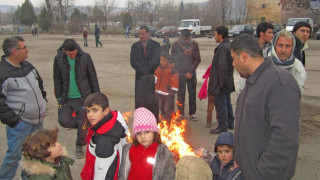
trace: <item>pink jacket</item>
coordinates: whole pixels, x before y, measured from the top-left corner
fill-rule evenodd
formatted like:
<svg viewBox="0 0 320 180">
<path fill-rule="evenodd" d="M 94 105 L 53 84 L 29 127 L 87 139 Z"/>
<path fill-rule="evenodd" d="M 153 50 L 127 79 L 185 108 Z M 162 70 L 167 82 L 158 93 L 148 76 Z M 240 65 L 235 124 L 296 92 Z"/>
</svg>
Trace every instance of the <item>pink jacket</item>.
<svg viewBox="0 0 320 180">
<path fill-rule="evenodd" d="M 212 64 L 210 64 L 204 75 L 203 74 L 202 78 L 205 79 L 204 83 L 203 83 L 199 92 L 198 97 L 200 100 L 205 99 L 207 99 L 208 82 L 208 79 L 210 75 L 210 72 Z"/>
</svg>

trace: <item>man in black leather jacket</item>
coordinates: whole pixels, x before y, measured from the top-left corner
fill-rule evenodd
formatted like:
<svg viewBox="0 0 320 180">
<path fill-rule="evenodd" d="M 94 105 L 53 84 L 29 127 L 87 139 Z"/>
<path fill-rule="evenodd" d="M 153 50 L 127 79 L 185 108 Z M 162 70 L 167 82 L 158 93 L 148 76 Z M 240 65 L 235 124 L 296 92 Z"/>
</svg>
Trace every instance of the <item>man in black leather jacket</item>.
<svg viewBox="0 0 320 180">
<path fill-rule="evenodd" d="M 79 159 L 84 158 L 83 148 L 86 144 L 85 141 L 87 130 L 90 125 L 87 121 L 85 110 L 83 107 L 83 102 L 87 96 L 95 92 L 100 92 L 96 71 L 91 56 L 87 53 L 82 51 L 79 45 L 72 39 L 67 39 L 58 50 L 57 54 L 54 60 L 54 85 L 55 95 L 58 101 L 59 106 L 58 109 L 58 121 L 60 125 L 66 128 L 72 128 L 77 129 L 76 152 L 76 157 Z M 75 117 L 73 116 L 73 112 L 75 112 Z"/>
</svg>

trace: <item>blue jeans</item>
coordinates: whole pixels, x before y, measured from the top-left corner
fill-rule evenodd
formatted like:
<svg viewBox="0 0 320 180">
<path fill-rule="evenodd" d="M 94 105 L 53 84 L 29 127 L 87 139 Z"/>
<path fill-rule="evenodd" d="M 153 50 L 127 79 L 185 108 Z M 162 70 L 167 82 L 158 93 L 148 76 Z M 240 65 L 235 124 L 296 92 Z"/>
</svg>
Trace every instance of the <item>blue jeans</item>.
<svg viewBox="0 0 320 180">
<path fill-rule="evenodd" d="M 10 180 L 14 178 L 20 159 L 21 161 L 22 149 L 22 145 L 26 137 L 33 132 L 39 129 L 43 128 L 42 122 L 41 124 L 32 124 L 21 121 L 18 125 L 13 128 L 6 126 L 7 137 L 7 141 L 8 149 L 5 157 L 2 163 L 0 171 L 0 180 Z"/>
<path fill-rule="evenodd" d="M 214 101 L 216 110 L 218 114 L 218 128 L 221 130 L 227 130 L 229 126 L 230 127 L 234 125 L 234 118 L 232 106 L 230 97 L 230 93 L 227 93 L 223 94 L 215 94 L 214 97 Z"/>
</svg>

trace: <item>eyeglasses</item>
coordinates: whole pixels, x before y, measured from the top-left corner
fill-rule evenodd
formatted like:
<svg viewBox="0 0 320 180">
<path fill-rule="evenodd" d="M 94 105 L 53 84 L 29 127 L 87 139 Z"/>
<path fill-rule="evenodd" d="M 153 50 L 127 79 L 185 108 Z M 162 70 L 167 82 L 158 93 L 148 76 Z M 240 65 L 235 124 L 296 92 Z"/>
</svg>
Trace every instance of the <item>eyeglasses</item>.
<svg viewBox="0 0 320 180">
<path fill-rule="evenodd" d="M 20 49 L 27 49 L 27 46 L 26 46 L 22 48 L 15 48 L 19 50 Z"/>
</svg>

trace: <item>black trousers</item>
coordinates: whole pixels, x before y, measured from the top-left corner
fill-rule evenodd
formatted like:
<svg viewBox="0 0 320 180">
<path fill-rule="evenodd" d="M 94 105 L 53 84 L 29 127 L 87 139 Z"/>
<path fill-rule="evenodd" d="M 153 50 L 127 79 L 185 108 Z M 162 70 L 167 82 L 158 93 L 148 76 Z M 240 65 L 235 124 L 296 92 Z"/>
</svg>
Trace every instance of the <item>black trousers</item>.
<svg viewBox="0 0 320 180">
<path fill-rule="evenodd" d="M 177 99 L 179 103 L 178 105 L 178 109 L 183 116 L 184 114 L 185 100 L 186 88 L 188 89 L 189 99 L 189 115 L 195 114 L 196 112 L 196 88 L 197 82 L 196 75 L 193 75 L 191 79 L 186 79 L 185 75 L 179 75 L 179 89 L 177 95 Z M 180 104 L 182 105 L 179 105 Z"/>
<path fill-rule="evenodd" d="M 83 105 L 83 101 L 79 98 L 68 98 L 63 104 L 59 104 L 58 111 L 58 121 L 61 126 L 67 128 L 77 129 L 77 133 L 76 146 L 82 146 L 87 145 L 85 141 L 87 133 L 87 129 L 89 128 L 90 124 L 87 120 L 85 109 Z M 74 118 L 72 115 L 74 110 L 76 115 Z"/>
</svg>

